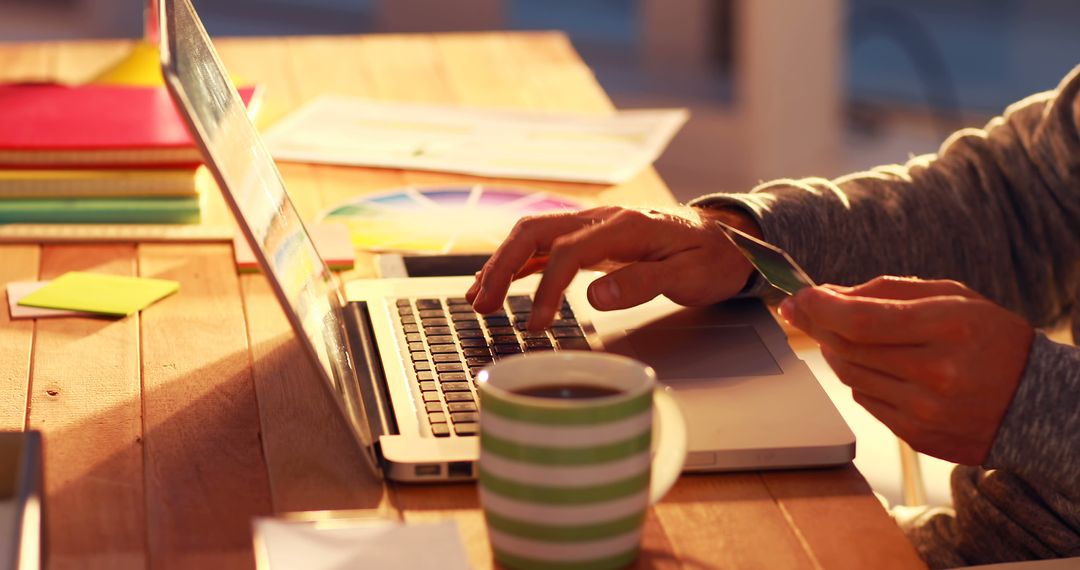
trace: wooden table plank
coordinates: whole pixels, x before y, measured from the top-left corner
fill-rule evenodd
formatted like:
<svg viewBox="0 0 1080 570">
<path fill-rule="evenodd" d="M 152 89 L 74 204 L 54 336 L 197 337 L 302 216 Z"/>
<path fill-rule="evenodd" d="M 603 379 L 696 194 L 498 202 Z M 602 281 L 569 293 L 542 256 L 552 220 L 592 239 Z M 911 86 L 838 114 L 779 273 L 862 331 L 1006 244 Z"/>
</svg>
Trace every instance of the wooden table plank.
<svg viewBox="0 0 1080 570">
<path fill-rule="evenodd" d="M 138 568 L 145 567 L 145 531 L 139 351 L 139 315 L 121 319 L 85 318 L 39 319 L 34 350 L 28 427 L 43 432 L 44 448 L 47 535 L 51 564 L 55 567 Z M 41 263 L 41 279 L 50 279 L 73 269 L 123 275 L 135 275 L 135 247 L 131 245 L 93 246 L 44 246 Z"/>
<path fill-rule="evenodd" d="M 143 311 L 142 342 L 144 424 L 145 428 L 147 528 L 150 563 L 157 568 L 253 567 L 254 561 L 252 550 L 251 518 L 272 513 L 269 482 L 261 443 L 257 405 L 251 374 L 245 318 L 230 245 L 140 245 L 138 259 L 141 276 L 180 281 L 180 291 Z"/>
<path fill-rule="evenodd" d="M 862 476 L 852 464 L 841 468 L 813 470 L 765 472 L 762 476 L 770 491 L 789 518 L 816 562 L 821 568 L 860 569 L 926 568 L 917 553 L 900 529 L 888 516 Z M 866 540 L 866 536 L 873 536 L 875 540 Z"/>
<path fill-rule="evenodd" d="M 34 320 L 11 320 L 8 308 L 0 306 L 0 394 L 0 430 L 11 431 L 21 431 L 25 428 L 32 352 L 35 324 Z M 0 247 L 0 286 L 6 287 L 7 283 L 15 281 L 37 281 L 40 262 L 40 247 L 36 245 L 9 245 Z M 7 299 L 5 291 L 5 304 Z"/>
</svg>

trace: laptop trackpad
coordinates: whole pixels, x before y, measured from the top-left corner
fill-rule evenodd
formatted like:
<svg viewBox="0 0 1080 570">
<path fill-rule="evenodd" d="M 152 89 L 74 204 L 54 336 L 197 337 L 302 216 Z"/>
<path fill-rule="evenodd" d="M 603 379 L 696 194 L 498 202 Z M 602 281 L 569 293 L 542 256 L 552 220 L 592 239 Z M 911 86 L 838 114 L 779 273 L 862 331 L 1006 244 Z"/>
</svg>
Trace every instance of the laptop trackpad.
<svg viewBox="0 0 1080 570">
<path fill-rule="evenodd" d="M 633 353 L 628 355 L 639 359 L 654 368 L 662 382 L 669 383 L 673 380 L 705 380 L 723 377 L 735 377 L 781 375 L 782 371 L 753 327 L 748 325 L 727 325 L 723 326 L 655 327 L 627 330 L 624 339 Z M 625 352 L 615 347 L 610 347 L 615 352 Z"/>
</svg>

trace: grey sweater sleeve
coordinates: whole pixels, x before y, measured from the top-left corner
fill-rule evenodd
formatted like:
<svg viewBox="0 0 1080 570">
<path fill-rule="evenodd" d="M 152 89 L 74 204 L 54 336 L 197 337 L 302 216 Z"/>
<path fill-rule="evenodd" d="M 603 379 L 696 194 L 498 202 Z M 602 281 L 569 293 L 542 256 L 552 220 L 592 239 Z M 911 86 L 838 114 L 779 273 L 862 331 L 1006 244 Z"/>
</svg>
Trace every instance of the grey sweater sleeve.
<svg viewBox="0 0 1080 570">
<path fill-rule="evenodd" d="M 957 279 L 1041 327 L 1068 315 L 1080 292 L 1080 66 L 1053 91 L 1035 95 L 1013 105 L 981 129 L 965 129 L 951 136 L 936 155 L 917 156 L 904 165 L 885 166 L 837 179 L 779 180 L 761 185 L 748 194 L 716 194 L 699 198 L 692 205 L 708 207 L 744 207 L 760 224 L 765 239 L 789 251 L 818 283 L 856 284 L 884 274 Z M 1077 351 L 1040 338 L 1035 344 L 1024 376 L 987 461 L 990 466 L 1012 468 L 1080 486 L 1080 421 L 1075 396 L 1080 387 Z M 768 286 L 758 279 L 749 292 L 768 296 Z"/>
</svg>

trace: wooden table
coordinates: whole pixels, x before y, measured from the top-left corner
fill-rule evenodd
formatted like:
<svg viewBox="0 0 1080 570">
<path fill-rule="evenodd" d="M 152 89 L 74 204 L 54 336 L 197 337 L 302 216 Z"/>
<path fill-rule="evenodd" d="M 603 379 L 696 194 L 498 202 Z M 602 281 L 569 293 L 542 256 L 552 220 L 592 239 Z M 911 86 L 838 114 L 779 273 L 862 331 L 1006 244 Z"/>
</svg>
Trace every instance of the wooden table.
<svg viewBox="0 0 1080 570">
<path fill-rule="evenodd" d="M 47 279 L 73 269 L 174 279 L 181 283 L 180 293 L 136 315 L 119 321 L 75 318 L 12 322 L 0 312 L 0 427 L 9 430 L 35 429 L 44 432 L 49 556 L 52 567 L 252 567 L 251 517 L 296 511 L 347 509 L 412 521 L 452 518 L 458 522 L 474 565 L 481 568 L 492 565 L 482 517 L 473 485 L 419 486 L 387 485 L 370 478 L 262 277 L 235 274 L 230 244 L 0 244 L 0 282 Z M 218 45 L 232 73 L 266 86 L 264 117 L 273 118 L 322 93 L 333 92 L 388 100 L 451 103 L 476 106 L 607 112 L 612 105 L 564 36 L 556 33 L 494 33 L 490 34 L 222 40 Z M 648 515 L 641 566 L 672 568 L 922 568 L 922 563 L 852 466 L 838 469 L 687 476 Z M 471 182 L 473 178 L 447 174 L 283 164 L 282 172 L 301 211 L 308 216 L 358 193 L 408 184 Z M 125 41 L 0 45 L 0 79 L 51 78 L 75 81 L 89 77 L 124 54 Z M 617 187 L 529 183 L 591 203 L 670 204 L 674 200 L 652 169 Z M 349 276 L 371 276 L 371 258 L 362 256 Z"/>
</svg>

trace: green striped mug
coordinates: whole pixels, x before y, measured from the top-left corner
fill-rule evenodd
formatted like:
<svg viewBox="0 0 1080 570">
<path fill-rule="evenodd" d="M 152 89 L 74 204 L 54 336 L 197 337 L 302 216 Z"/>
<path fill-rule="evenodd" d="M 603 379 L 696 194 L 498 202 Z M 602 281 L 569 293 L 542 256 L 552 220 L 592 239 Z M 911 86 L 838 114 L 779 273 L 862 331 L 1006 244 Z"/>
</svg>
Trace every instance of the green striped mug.
<svg viewBox="0 0 1080 570">
<path fill-rule="evenodd" d="M 646 510 L 669 490 L 682 470 L 687 448 L 685 423 L 670 390 L 658 384 L 653 369 L 633 359 L 605 353 L 565 351 L 512 357 L 481 371 L 478 380 L 481 401 L 479 483 L 480 496 L 495 558 L 505 566 L 526 569 L 596 569 L 625 567 L 637 558 Z M 579 395 L 559 396 L 557 386 Z M 654 408 L 660 420 L 654 429 Z M 658 437 L 657 446 L 652 446 L 654 431 Z"/>
</svg>

